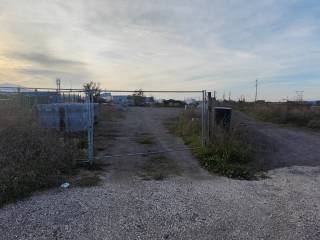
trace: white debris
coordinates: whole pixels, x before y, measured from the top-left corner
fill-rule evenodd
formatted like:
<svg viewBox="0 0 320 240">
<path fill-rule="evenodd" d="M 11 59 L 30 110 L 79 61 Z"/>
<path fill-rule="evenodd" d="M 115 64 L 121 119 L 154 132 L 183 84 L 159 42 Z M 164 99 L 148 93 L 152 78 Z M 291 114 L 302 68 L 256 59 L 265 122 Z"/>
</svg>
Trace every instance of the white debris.
<svg viewBox="0 0 320 240">
<path fill-rule="evenodd" d="M 60 187 L 64 188 L 68 188 L 70 185 L 71 184 L 67 182 L 62 184 L 61 185 Z"/>
</svg>

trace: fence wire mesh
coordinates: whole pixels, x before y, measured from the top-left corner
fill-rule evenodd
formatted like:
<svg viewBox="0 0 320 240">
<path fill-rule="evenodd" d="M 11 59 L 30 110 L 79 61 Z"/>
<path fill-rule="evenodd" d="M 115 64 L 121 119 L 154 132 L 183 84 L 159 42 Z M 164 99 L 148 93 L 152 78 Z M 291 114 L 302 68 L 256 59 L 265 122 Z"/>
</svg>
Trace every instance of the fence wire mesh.
<svg viewBox="0 0 320 240">
<path fill-rule="evenodd" d="M 0 128 L 30 129 L 31 132 L 34 127 L 46 129 L 51 132 L 53 136 L 64 142 L 71 142 L 76 146 L 77 152 L 77 159 L 81 159 L 92 164 L 93 158 L 93 125 L 99 115 L 99 111 L 98 106 L 93 104 L 93 95 L 90 91 L 86 91 L 82 89 L 64 89 L 42 88 L 29 88 L 7 87 L 2 87 L 0 90 L 0 101 L 1 107 Z"/>
<path fill-rule="evenodd" d="M 103 120 L 110 118 L 111 115 L 116 115 L 119 111 L 137 112 L 138 115 L 131 115 L 138 119 L 132 122 L 133 126 L 126 126 L 134 129 L 136 124 L 153 124 L 145 119 L 156 113 L 147 109 L 164 109 L 163 114 L 166 108 L 177 108 L 181 110 L 187 108 L 194 108 L 198 112 L 202 144 L 205 145 L 207 136 L 206 129 L 207 100 L 206 91 L 146 91 L 100 90 L 98 99 L 93 91 L 81 89 L 30 88 L 8 87 L 0 88 L 1 121 L 0 128 L 30 128 L 35 125 L 52 132 L 52 136 L 56 136 L 60 141 L 76 143 L 78 153 L 76 159 L 92 164 L 94 160 L 104 158 L 150 154 L 178 151 L 183 151 L 188 149 L 173 146 L 160 148 L 144 153 L 142 152 L 126 151 L 98 154 L 100 148 L 105 148 L 94 143 L 96 138 L 99 139 L 110 126 L 110 122 L 104 125 Z M 139 141 L 140 136 L 127 134 L 121 136 L 117 136 L 118 141 L 125 141 L 129 145 L 134 141 Z M 168 136 L 155 131 L 152 136 L 165 142 Z M 102 123 L 98 125 L 99 119 L 102 119 Z M 96 123 L 98 129 L 93 130 Z M 94 136 L 94 131 L 97 131 L 97 136 Z M 113 138 L 110 134 L 107 138 Z"/>
</svg>

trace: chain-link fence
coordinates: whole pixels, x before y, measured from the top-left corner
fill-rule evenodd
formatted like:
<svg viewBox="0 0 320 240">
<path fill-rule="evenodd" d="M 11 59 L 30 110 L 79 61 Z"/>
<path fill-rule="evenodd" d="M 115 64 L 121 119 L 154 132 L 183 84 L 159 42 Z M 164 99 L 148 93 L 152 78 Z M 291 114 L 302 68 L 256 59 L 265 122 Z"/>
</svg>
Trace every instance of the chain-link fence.
<svg viewBox="0 0 320 240">
<path fill-rule="evenodd" d="M 22 129 L 26 130 L 35 126 L 47 129 L 52 132 L 52 136 L 55 136 L 62 141 L 66 141 L 73 142 L 77 147 L 78 155 L 77 159 L 81 161 L 92 163 L 94 158 L 93 147 L 93 127 L 99 116 L 99 106 L 93 102 L 93 94 L 90 90 L 76 89 L 31 88 L 7 87 L 2 87 L 0 90 L 0 109 L 1 113 L 0 122 L 0 128 Z"/>
<path fill-rule="evenodd" d="M 98 158 L 94 153 L 99 147 L 94 146 L 94 124 L 99 122 L 100 109 L 110 105 L 116 107 L 131 109 L 128 116 L 137 119 L 127 123 L 135 126 L 126 126 L 134 129 L 136 124 L 152 124 L 152 122 L 145 119 L 154 114 L 159 114 L 159 118 L 165 115 L 169 118 L 178 112 L 173 109 L 178 109 L 193 108 L 197 114 L 196 120 L 199 125 L 198 129 L 203 146 L 205 146 L 208 138 L 208 124 L 207 115 L 208 104 L 206 91 L 126 91 L 120 90 L 114 91 L 100 90 L 99 97 L 95 96 L 95 91 L 80 89 L 31 88 L 3 87 L 0 90 L 0 100 L 2 116 L 0 119 L 0 128 L 10 127 L 13 128 L 28 128 L 28 124 L 33 124 L 44 129 L 47 129 L 55 133 L 51 136 L 56 136 L 62 141 L 70 141 L 75 143 L 79 152 L 77 160 L 92 164 L 94 160 Z M 166 147 L 153 150 L 152 152 L 177 151 L 182 151 L 172 145 L 161 144 Z M 103 135 L 105 128 L 111 128 L 107 125 L 99 124 L 98 135 Z M 165 141 L 162 132 L 155 131 L 153 134 L 155 138 Z M 120 156 L 124 152 L 113 152 L 103 156 Z M 113 114 L 118 114 L 107 109 L 104 117 L 108 117 Z M 131 136 L 128 132 L 128 136 L 121 136 L 124 138 L 141 138 L 141 135 Z M 131 155 L 139 154 L 138 152 L 130 151 L 125 153 Z M 158 122 L 156 118 L 153 121 Z M 167 109 L 172 109 L 171 112 Z"/>
</svg>

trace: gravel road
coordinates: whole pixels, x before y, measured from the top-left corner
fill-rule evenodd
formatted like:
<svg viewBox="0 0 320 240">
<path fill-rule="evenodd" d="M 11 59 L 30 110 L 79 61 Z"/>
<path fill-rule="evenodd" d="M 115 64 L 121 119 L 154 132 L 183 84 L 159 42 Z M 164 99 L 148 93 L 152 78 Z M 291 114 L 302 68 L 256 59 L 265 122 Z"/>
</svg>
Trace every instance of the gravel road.
<svg viewBox="0 0 320 240">
<path fill-rule="evenodd" d="M 295 166 L 276 168 L 267 172 L 268 178 L 258 181 L 240 181 L 212 175 L 201 169 L 188 151 L 165 154 L 166 159 L 170 160 L 177 171 L 169 172 L 162 181 L 143 180 L 140 173 L 145 170 L 144 166 L 150 156 L 107 158 L 101 160 L 110 165 L 102 176 L 102 182 L 100 186 L 85 188 L 54 189 L 36 194 L 32 197 L 14 204 L 7 205 L 0 210 L 0 239 L 320 239 L 320 167 L 315 164 L 311 166 Z M 178 109 L 129 108 L 124 111 L 125 117 L 109 124 L 113 134 L 113 140 L 106 144 L 106 149 L 99 153 L 100 157 L 105 155 L 134 152 L 175 149 L 185 147 L 180 139 L 168 134 L 161 122 L 180 113 Z M 136 139 L 142 135 L 153 138 L 153 144 L 140 144 Z M 301 151 L 287 146 L 286 151 Z M 276 135 L 267 135 L 278 142 Z M 317 151 L 318 147 L 314 145 L 309 150 Z M 280 150 L 275 152 L 275 162 Z M 294 130 L 285 130 L 294 135 Z M 273 125 L 274 131 L 278 132 L 278 128 Z M 304 142 L 303 137 L 296 141 Z M 261 135 L 270 133 L 261 131 Z M 311 137 L 319 140 L 315 134 Z"/>
</svg>

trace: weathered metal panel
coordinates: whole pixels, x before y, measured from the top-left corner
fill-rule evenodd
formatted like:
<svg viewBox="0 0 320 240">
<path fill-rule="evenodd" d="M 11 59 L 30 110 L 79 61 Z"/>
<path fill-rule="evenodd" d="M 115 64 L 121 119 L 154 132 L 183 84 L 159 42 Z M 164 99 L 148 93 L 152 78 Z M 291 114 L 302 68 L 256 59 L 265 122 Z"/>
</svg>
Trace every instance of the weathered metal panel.
<svg viewBox="0 0 320 240">
<path fill-rule="evenodd" d="M 53 104 L 38 104 L 36 107 L 37 115 L 40 123 L 43 127 L 55 129 L 68 132 L 77 132 L 84 131 L 87 129 L 89 121 L 88 110 L 87 105 L 83 103 L 55 103 Z M 97 123 L 100 111 L 99 104 L 94 104 L 94 119 Z"/>
</svg>

